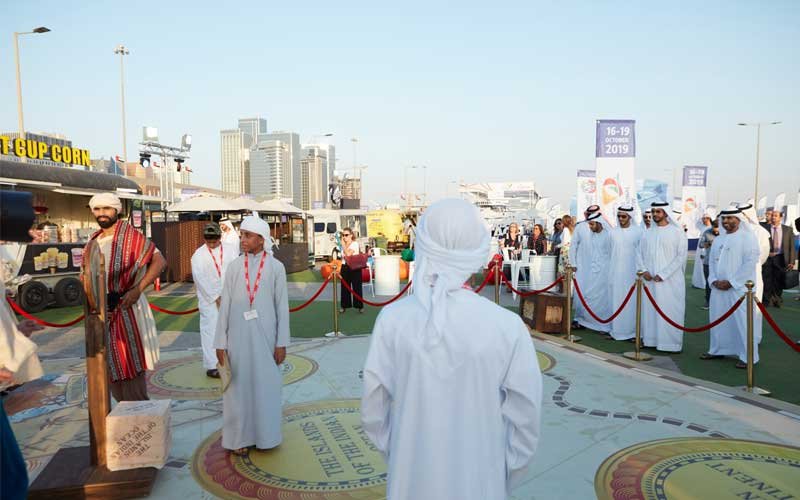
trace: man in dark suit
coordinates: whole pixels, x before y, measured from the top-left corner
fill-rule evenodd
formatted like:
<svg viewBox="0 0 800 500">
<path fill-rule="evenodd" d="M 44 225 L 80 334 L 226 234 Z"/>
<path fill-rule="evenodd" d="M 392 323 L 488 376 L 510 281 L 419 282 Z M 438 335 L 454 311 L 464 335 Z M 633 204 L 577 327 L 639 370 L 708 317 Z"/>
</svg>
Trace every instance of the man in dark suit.
<svg viewBox="0 0 800 500">
<path fill-rule="evenodd" d="M 770 215 L 769 224 L 762 225 L 770 232 L 770 252 L 767 260 L 762 267 L 762 272 L 764 283 L 764 289 L 762 301 L 765 305 L 770 306 L 780 307 L 782 303 L 782 293 L 786 277 L 786 272 L 793 269 L 796 256 L 794 245 L 792 228 L 782 224 L 782 213 L 778 210 L 773 210 Z"/>
</svg>

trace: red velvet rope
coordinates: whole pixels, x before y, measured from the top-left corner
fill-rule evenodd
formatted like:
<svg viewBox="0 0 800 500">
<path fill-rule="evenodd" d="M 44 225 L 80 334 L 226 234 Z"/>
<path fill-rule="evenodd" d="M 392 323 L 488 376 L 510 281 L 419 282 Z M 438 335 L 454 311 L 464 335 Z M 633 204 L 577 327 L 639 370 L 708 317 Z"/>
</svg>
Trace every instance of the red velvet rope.
<svg viewBox="0 0 800 500">
<path fill-rule="evenodd" d="M 630 300 L 635 289 L 635 284 L 631 286 L 631 287 L 625 298 L 619 308 L 608 318 L 604 320 L 598 317 L 590 308 L 584 298 L 581 291 L 577 280 L 573 280 L 576 292 L 580 300 L 585 308 L 594 319 L 602 324 L 606 324 L 614 320 L 623 310 Z"/>
<path fill-rule="evenodd" d="M 488 283 L 492 277 L 492 274 L 487 272 L 483 281 L 480 286 L 479 286 L 475 289 L 474 290 L 475 293 L 480 293 L 483 289 Z"/>
<path fill-rule="evenodd" d="M 186 315 L 195 313 L 199 311 L 198 307 L 189 310 L 183 311 L 173 311 L 161 308 L 152 303 L 148 305 L 155 311 L 167 314 L 174 315 Z"/>
<path fill-rule="evenodd" d="M 690 333 L 695 333 L 708 330 L 720 324 L 733 314 L 733 313 L 742 303 L 745 297 L 741 297 L 730 309 L 716 320 L 708 324 L 701 327 L 691 328 L 680 325 L 669 318 L 659 307 L 650 292 L 649 288 L 645 284 L 644 289 L 645 293 L 659 315 L 672 326 L 674 327 Z"/>
<path fill-rule="evenodd" d="M 505 282 L 509 289 L 516 294 L 524 297 L 527 296 L 537 295 L 545 292 L 551 289 L 564 280 L 563 276 L 558 278 L 558 279 L 546 287 L 542 289 L 538 290 L 533 290 L 525 292 L 515 289 L 511 284 L 507 277 L 503 274 L 500 274 L 501 280 Z"/>
<path fill-rule="evenodd" d="M 791 340 L 779 327 L 774 320 L 770 315 L 764 305 L 760 301 L 756 300 L 756 304 L 769 324 L 779 337 L 796 352 L 800 352 L 800 346 Z"/>
<path fill-rule="evenodd" d="M 382 303 L 368 301 L 355 292 L 347 283 L 346 281 L 342 279 L 341 275 L 338 272 L 337 275 L 340 279 L 343 286 L 356 298 L 360 301 L 368 305 L 376 307 L 380 307 L 388 305 L 392 303 L 402 297 L 412 284 L 411 280 L 407 283 L 405 287 L 400 291 L 398 295 L 387 301 Z"/>
<path fill-rule="evenodd" d="M 299 311 L 305 308 L 313 302 L 319 296 L 330 281 L 333 275 L 329 275 L 325 280 L 316 293 L 306 302 L 294 308 L 290 308 L 289 311 L 291 313 Z"/>
<path fill-rule="evenodd" d="M 35 317 L 25 311 L 9 297 L 5 298 L 14 311 L 26 318 L 35 322 L 39 325 L 56 328 L 64 328 L 72 326 L 78 323 L 84 319 L 85 315 L 81 315 L 76 319 L 66 323 L 61 324 L 48 322 Z"/>
</svg>

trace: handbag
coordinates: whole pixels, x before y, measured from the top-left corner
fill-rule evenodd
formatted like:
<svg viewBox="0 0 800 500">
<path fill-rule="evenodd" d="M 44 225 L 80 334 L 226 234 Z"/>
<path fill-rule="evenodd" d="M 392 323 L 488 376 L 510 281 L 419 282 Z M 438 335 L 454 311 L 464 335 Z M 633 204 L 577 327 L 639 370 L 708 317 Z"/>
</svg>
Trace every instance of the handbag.
<svg viewBox="0 0 800 500">
<path fill-rule="evenodd" d="M 350 270 L 360 270 L 367 267 L 367 263 L 368 255 L 364 253 L 359 253 L 353 255 L 344 257 L 346 264 Z"/>
<path fill-rule="evenodd" d="M 797 287 L 800 283 L 800 275 L 798 270 L 794 269 L 786 272 L 783 289 L 791 289 Z"/>
</svg>

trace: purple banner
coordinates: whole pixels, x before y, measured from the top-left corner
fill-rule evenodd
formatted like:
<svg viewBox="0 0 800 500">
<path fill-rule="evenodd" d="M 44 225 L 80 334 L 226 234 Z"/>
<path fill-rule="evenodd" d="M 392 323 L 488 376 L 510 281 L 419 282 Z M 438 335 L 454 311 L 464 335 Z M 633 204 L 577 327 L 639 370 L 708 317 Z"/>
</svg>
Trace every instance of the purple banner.
<svg viewBox="0 0 800 500">
<path fill-rule="evenodd" d="M 707 187 L 707 167 L 703 166 L 685 166 L 683 169 L 683 187 Z"/>
<path fill-rule="evenodd" d="M 596 120 L 596 158 L 631 158 L 635 157 L 635 120 Z"/>
</svg>

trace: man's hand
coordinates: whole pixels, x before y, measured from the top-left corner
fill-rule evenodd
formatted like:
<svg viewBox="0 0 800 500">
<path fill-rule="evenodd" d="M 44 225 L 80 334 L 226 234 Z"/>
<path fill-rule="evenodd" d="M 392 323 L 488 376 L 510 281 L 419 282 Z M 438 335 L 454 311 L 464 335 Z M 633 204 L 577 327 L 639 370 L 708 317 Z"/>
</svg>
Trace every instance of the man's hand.
<svg viewBox="0 0 800 500">
<path fill-rule="evenodd" d="M 656 282 L 663 282 L 663 278 L 660 277 L 660 275 L 657 275 L 652 279 Z"/>
<path fill-rule="evenodd" d="M 6 383 L 11 382 L 13 381 L 14 373 L 10 371 L 5 368 L 0 368 L 0 383 Z"/>
<path fill-rule="evenodd" d="M 136 303 L 141 295 L 141 291 L 137 288 L 133 288 L 124 294 L 120 302 L 120 306 L 126 308 L 131 306 Z"/>
<path fill-rule="evenodd" d="M 17 327 L 19 331 L 25 335 L 26 337 L 30 337 L 33 332 L 40 331 L 45 329 L 32 320 L 26 319 L 19 323 Z"/>
<path fill-rule="evenodd" d="M 217 308 L 219 308 L 221 304 L 221 297 L 218 297 L 215 301 Z"/>
<path fill-rule="evenodd" d="M 216 354 L 218 362 L 220 366 L 224 366 L 224 358 L 225 350 L 223 349 L 216 349 Z"/>
<path fill-rule="evenodd" d="M 790 265 L 789 263 L 786 269 L 786 271 L 790 271 L 793 270 L 794 266 L 794 263 L 790 263 Z"/>
<path fill-rule="evenodd" d="M 646 281 L 651 281 L 653 278 L 653 276 L 648 272 L 646 270 L 642 276 Z"/>
<path fill-rule="evenodd" d="M 278 365 L 282 364 L 286 357 L 286 347 L 276 347 L 274 353 L 274 359 L 277 365 Z"/>
<path fill-rule="evenodd" d="M 729 281 L 725 280 L 718 280 L 711 284 L 713 286 L 718 289 L 724 291 L 728 290 L 732 288 L 732 286 Z"/>
</svg>

